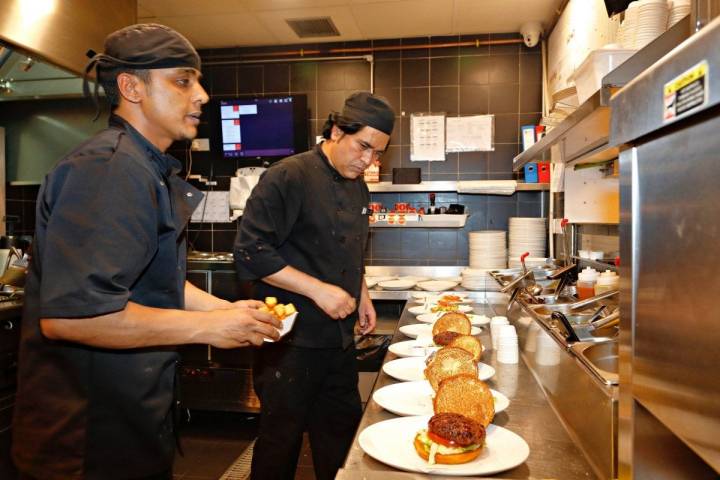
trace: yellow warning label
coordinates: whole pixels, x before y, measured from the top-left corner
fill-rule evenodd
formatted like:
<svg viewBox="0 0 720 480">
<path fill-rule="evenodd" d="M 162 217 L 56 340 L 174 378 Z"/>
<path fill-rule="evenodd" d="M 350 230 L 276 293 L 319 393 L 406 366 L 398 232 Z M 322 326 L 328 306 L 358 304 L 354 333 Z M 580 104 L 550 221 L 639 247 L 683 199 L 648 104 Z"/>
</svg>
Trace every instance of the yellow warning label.
<svg viewBox="0 0 720 480">
<path fill-rule="evenodd" d="M 707 61 L 703 61 L 696 65 L 671 81 L 665 84 L 664 89 L 664 95 L 671 95 L 707 74 L 708 69 L 708 65 Z"/>
</svg>

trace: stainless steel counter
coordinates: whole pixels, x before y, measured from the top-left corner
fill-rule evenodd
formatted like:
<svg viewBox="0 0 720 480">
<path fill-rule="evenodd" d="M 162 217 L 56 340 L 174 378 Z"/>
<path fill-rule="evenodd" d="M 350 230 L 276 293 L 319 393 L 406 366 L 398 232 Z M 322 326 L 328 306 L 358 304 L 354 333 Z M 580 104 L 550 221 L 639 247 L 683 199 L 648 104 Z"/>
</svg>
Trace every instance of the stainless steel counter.
<svg viewBox="0 0 720 480">
<path fill-rule="evenodd" d="M 522 358 L 517 365 L 496 363 L 488 328 L 484 327 L 480 337 L 487 350 L 483 356 L 483 362 L 492 365 L 496 370 L 496 375 L 486 383 L 491 387 L 506 395 L 511 402 L 507 410 L 496 415 L 494 423 L 509 429 L 523 437 L 530 446 L 530 456 L 524 464 L 490 478 L 524 479 L 531 478 L 578 479 L 595 478 L 591 466 L 573 442 L 555 414 L 538 384 Z M 424 474 L 405 473 L 377 461 L 365 454 L 359 445 L 357 436 L 367 426 L 396 416 L 370 400 L 363 415 L 356 437 L 343 467 L 338 473 L 337 479 L 404 479 L 427 478 Z M 505 296 L 489 294 L 480 293 L 474 306 L 476 313 L 488 315 L 505 314 Z M 402 313 L 398 326 L 417 323 L 414 316 L 408 312 L 409 301 Z M 374 390 L 396 381 L 381 371 L 375 384 Z M 392 343 L 408 339 L 396 330 Z M 389 352 L 383 362 L 395 359 L 395 355 Z"/>
</svg>

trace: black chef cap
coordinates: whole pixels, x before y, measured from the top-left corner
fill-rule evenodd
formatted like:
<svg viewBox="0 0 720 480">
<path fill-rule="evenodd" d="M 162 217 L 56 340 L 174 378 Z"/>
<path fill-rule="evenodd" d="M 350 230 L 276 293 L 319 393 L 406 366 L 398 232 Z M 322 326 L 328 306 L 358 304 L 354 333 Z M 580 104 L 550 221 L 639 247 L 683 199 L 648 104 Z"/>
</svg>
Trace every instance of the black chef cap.
<svg viewBox="0 0 720 480">
<path fill-rule="evenodd" d="M 358 122 L 364 125 L 372 127 L 390 136 L 393 129 L 395 117 L 393 110 L 385 100 L 368 92 L 357 92 L 348 97 L 345 101 L 342 116 L 349 120 Z"/>
<path fill-rule="evenodd" d="M 97 96 L 98 86 L 104 71 L 120 68 L 137 69 L 136 70 L 185 67 L 200 70 L 201 66 L 200 58 L 196 50 L 186 38 L 176 31 L 164 25 L 148 23 L 132 25 L 113 32 L 106 37 L 104 45 L 105 53 L 96 53 L 91 50 L 87 52 L 90 60 L 85 70 L 83 89 L 85 95 L 89 96 L 88 75 L 96 67 L 98 81 L 95 86 L 93 100 L 97 108 Z"/>
</svg>

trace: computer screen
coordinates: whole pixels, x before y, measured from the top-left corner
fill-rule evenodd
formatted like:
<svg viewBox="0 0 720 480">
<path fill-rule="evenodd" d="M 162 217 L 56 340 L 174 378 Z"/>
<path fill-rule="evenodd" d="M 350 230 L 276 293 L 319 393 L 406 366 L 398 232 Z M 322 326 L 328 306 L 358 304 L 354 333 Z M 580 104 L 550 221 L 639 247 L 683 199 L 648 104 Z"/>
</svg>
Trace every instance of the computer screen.
<svg viewBox="0 0 720 480">
<path fill-rule="evenodd" d="M 278 157 L 291 155 L 307 150 L 307 101 L 305 95 L 286 95 L 288 96 L 224 99 L 218 101 L 219 139 L 220 149 L 224 158 L 258 157 Z"/>
</svg>

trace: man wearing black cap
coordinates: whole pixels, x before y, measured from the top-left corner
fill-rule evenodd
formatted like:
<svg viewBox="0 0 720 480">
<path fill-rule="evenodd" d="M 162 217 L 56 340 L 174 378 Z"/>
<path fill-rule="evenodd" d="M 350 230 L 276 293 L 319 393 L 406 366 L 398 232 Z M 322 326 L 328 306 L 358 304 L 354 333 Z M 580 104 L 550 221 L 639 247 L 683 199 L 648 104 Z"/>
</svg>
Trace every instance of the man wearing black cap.
<svg viewBox="0 0 720 480">
<path fill-rule="evenodd" d="M 290 479 L 294 476 L 304 429 L 309 433 L 315 471 L 317 479 L 333 479 L 348 451 L 361 415 L 353 333 L 354 324 L 358 321 L 363 334 L 374 330 L 376 317 L 363 276 L 363 261 L 369 226 L 368 215 L 369 192 L 362 178 L 364 172 L 386 149 L 394 123 L 394 112 L 384 100 L 367 92 L 360 92 L 347 97 L 342 114 L 331 114 L 322 133 L 325 141 L 310 151 L 284 159 L 268 168 L 248 200 L 234 248 L 236 262 L 241 278 L 256 280 L 257 291 L 295 304 L 300 313 L 293 331 L 282 341 L 257 351 L 253 368 L 255 389 L 261 401 L 260 431 L 254 449 L 252 476 L 256 479 Z"/>
<path fill-rule="evenodd" d="M 94 56 L 87 71 L 97 64 L 98 78 L 113 109 L 109 126 L 62 159 L 46 177 L 38 195 L 36 232 L 26 289 L 13 434 L 13 457 L 24 478 L 109 480 L 114 479 L 170 479 L 176 442 L 174 425 L 177 354 L 171 346 L 186 343 L 205 343 L 220 347 L 260 345 L 265 337 L 277 339 L 279 322 L 270 315 L 257 311 L 260 302 L 227 302 L 201 291 L 185 281 L 186 257 L 185 225 L 203 195 L 177 176 L 179 161 L 164 153 L 173 141 L 194 138 L 202 105 L 209 99 L 199 82 L 200 59 L 191 44 L 178 33 L 164 26 L 149 24 L 127 27 L 106 37 L 105 52 Z"/>
</svg>

